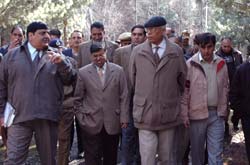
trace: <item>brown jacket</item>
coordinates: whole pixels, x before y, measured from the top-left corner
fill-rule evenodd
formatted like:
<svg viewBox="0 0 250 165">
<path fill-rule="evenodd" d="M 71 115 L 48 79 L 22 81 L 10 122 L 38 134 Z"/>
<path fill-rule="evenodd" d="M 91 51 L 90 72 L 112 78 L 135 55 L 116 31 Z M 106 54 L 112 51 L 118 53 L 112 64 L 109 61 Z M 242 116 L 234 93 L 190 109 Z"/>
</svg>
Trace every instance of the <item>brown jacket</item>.
<svg viewBox="0 0 250 165">
<path fill-rule="evenodd" d="M 84 67 L 79 70 L 77 83 L 76 87 L 75 94 L 76 99 L 75 104 L 77 112 L 76 111 L 76 116 L 83 130 L 91 134 L 98 134 L 104 126 L 107 132 L 107 133 L 112 135 L 120 133 L 121 129 L 121 123 L 128 123 L 128 97 L 127 86 L 124 73 L 121 67 L 115 64 L 111 63 L 107 63 L 107 66 L 105 76 L 105 82 L 103 87 L 95 66 L 92 63 Z"/>
<path fill-rule="evenodd" d="M 85 42 L 80 45 L 79 55 L 78 60 L 78 68 L 80 68 L 86 65 L 91 63 L 91 58 L 90 47 L 93 41 L 91 40 L 86 42 Z M 116 48 L 117 50 L 118 46 L 118 45 L 110 41 L 105 41 L 106 45 L 106 52 L 107 58 L 111 63 L 113 60 L 113 54 Z"/>
<path fill-rule="evenodd" d="M 63 85 L 69 85 L 72 81 L 76 75 L 76 71 L 73 69 L 71 63 L 66 56 L 65 59 L 62 63 L 56 65 L 51 63 L 48 59 L 47 55 L 43 54 L 38 66 L 37 70 L 32 69 L 32 62 L 31 57 L 29 51 L 27 47 L 27 43 L 26 43 L 20 47 L 11 50 L 5 55 L 3 60 L 0 65 L 0 114 L 3 114 L 6 101 L 9 101 L 16 110 L 16 116 L 13 123 L 17 123 L 35 119 L 45 119 L 54 121 L 58 121 L 59 117 L 59 114 L 62 109 L 63 95 Z"/>
<path fill-rule="evenodd" d="M 188 70 L 186 86 L 185 87 L 185 91 L 182 100 L 182 116 L 184 120 L 190 119 L 193 120 L 197 120 L 204 119 L 208 118 L 207 94 L 208 89 L 207 88 L 207 82 L 205 73 L 200 63 L 199 58 L 199 53 L 197 53 L 191 58 L 187 61 Z M 218 98 L 218 103 L 217 110 L 218 116 L 225 117 L 228 113 L 227 108 L 229 80 L 228 78 L 227 67 L 225 61 L 221 58 L 217 56 L 217 58 L 215 62 L 214 63 L 214 67 L 216 67 L 217 73 Z"/>
<path fill-rule="evenodd" d="M 165 37 L 166 43 L 166 49 L 162 58 L 158 66 L 156 66 L 153 55 L 151 44 L 147 41 L 141 44 L 134 48 L 131 56 L 129 70 L 129 75 L 132 85 L 134 89 L 134 99 L 133 116 L 136 127 L 140 129 L 159 130 L 169 128 L 177 125 L 181 123 L 181 120 L 179 116 L 180 112 L 180 97 L 184 90 L 184 86 L 186 74 L 186 66 L 183 55 L 182 50 L 177 45 L 172 43 Z"/>
<path fill-rule="evenodd" d="M 129 45 L 116 49 L 114 54 L 113 61 L 116 65 L 117 64 L 122 67 L 125 73 L 127 81 L 127 83 L 129 90 L 129 94 L 131 90 L 131 87 L 129 79 L 129 66 L 130 58 L 132 51 L 133 47 L 132 45 Z"/>
</svg>

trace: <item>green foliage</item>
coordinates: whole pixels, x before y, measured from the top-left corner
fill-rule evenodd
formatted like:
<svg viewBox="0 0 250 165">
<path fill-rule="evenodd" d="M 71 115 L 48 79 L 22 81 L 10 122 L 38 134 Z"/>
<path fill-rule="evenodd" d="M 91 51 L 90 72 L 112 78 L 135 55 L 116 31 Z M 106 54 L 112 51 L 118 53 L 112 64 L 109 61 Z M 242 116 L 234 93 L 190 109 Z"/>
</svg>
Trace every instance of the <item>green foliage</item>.
<svg viewBox="0 0 250 165">
<path fill-rule="evenodd" d="M 6 29 L 11 29 L 12 25 L 19 24 L 25 27 L 32 21 L 41 21 L 45 22 L 52 28 L 56 27 L 60 29 L 64 29 L 65 32 L 69 32 L 73 31 L 73 28 L 77 28 L 80 30 L 84 27 L 79 24 L 84 21 L 85 14 L 81 9 L 88 4 L 91 0 L 21 0 L 2 0 L 0 3 L 0 11 L 1 15 L 0 20 L 0 30 L 1 36 L 6 34 Z M 70 27 L 68 30 L 63 28 Z M 78 25 L 77 27 L 73 26 L 74 24 Z"/>
<path fill-rule="evenodd" d="M 213 6 L 212 5 L 213 10 L 210 30 L 214 32 L 219 36 L 231 36 L 235 44 L 239 45 L 243 45 L 248 44 L 250 43 L 250 24 L 249 26 L 250 18 L 250 2 L 246 0 L 236 0 L 238 1 L 232 0 L 215 0 Z"/>
</svg>

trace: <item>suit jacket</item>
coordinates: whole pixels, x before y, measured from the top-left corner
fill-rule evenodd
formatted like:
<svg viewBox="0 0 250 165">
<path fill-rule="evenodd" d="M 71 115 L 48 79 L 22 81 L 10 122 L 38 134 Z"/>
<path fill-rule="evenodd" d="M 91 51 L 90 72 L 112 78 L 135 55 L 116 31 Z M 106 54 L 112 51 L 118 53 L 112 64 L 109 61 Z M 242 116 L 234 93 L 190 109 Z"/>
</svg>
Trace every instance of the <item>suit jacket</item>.
<svg viewBox="0 0 250 165">
<path fill-rule="evenodd" d="M 0 117 L 3 117 L 4 109 L 6 101 L 9 101 L 16 110 L 16 116 L 13 123 L 16 123 L 30 120 L 39 119 L 45 119 L 54 121 L 58 121 L 59 117 L 59 114 L 62 109 L 63 93 L 63 85 L 67 85 L 70 84 L 76 75 L 76 71 L 72 67 L 70 62 L 67 57 L 59 64 L 52 64 L 48 59 L 47 55 L 44 53 L 42 57 L 36 70 L 32 69 L 32 62 L 30 54 L 26 43 L 20 47 L 15 48 L 10 51 L 5 55 L 3 60 L 0 65 Z"/>
<path fill-rule="evenodd" d="M 124 73 L 121 67 L 115 64 L 111 63 L 107 63 L 107 66 L 105 76 L 105 82 L 103 86 L 102 84 L 94 64 L 90 64 L 84 67 L 79 70 L 77 83 L 76 87 L 75 94 L 76 99 L 75 104 L 77 112 L 76 111 L 76 116 L 83 130 L 91 134 L 96 134 L 100 132 L 104 125 L 104 127 L 108 134 L 112 135 L 117 134 L 121 131 L 121 127 L 120 123 L 128 123 L 128 95 L 125 77 Z"/>
<path fill-rule="evenodd" d="M 91 63 L 91 58 L 90 47 L 93 41 L 91 40 L 86 42 L 85 42 L 80 45 L 79 53 L 78 57 L 79 55 L 78 65 L 79 63 L 79 68 Z M 109 62 L 112 62 L 113 60 L 113 54 L 116 48 L 117 50 L 118 46 L 118 45 L 110 41 L 105 41 L 106 45 L 106 50 L 107 60 L 108 58 Z"/>
<path fill-rule="evenodd" d="M 134 92 L 133 119 L 134 117 L 135 126 L 140 129 L 156 130 L 160 130 L 169 128 L 177 125 L 181 123 L 180 112 L 181 111 L 180 104 L 180 98 L 184 90 L 185 79 L 186 75 L 187 68 L 184 59 L 182 50 L 176 44 L 172 43 L 165 37 L 166 43 L 166 48 L 162 58 L 161 57 L 160 64 L 156 65 L 153 55 L 151 44 L 147 41 L 135 47 L 132 52 L 131 59 L 130 57 L 129 75 Z"/>
<path fill-rule="evenodd" d="M 117 64 L 122 67 L 125 73 L 127 81 L 129 92 L 130 95 L 131 91 L 131 87 L 129 79 L 129 64 L 131 53 L 132 53 L 133 45 L 129 45 L 116 49 L 114 54 L 113 61 L 116 65 Z"/>
</svg>

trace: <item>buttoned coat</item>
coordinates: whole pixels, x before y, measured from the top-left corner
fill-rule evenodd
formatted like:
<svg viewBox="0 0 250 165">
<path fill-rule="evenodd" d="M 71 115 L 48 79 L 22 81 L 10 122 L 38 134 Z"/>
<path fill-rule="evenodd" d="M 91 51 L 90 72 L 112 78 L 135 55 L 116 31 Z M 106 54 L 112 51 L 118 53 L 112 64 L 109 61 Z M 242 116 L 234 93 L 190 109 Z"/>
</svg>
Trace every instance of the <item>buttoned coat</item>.
<svg viewBox="0 0 250 165">
<path fill-rule="evenodd" d="M 133 116 L 136 127 L 140 129 L 155 130 L 160 130 L 172 127 L 177 125 L 181 123 L 180 112 L 181 111 L 180 104 L 180 98 L 184 90 L 184 86 L 187 68 L 185 62 L 181 48 L 175 44 L 170 42 L 167 38 L 163 38 L 166 40 L 166 48 L 164 53 L 158 65 L 155 63 L 152 50 L 152 46 L 148 40 L 134 48 L 130 59 L 129 74 L 130 80 L 132 85 L 134 89 L 133 112 Z"/>
<path fill-rule="evenodd" d="M 27 43 L 26 43 L 20 47 L 15 48 L 10 51 L 5 55 L 3 60 L 0 65 L 0 113 L 3 117 L 4 108 L 7 100 L 16 110 L 15 114 L 16 114 L 13 124 L 17 123 L 37 119 L 43 119 L 55 121 L 58 121 L 59 117 L 59 114 L 62 109 L 63 93 L 63 85 L 69 85 L 76 76 L 76 71 L 72 67 L 71 63 L 66 56 L 62 63 L 58 64 L 53 64 L 48 60 L 48 56 L 44 53 L 42 57 L 36 70 L 32 68 L 32 63 L 31 56 L 27 47 Z"/>
<path fill-rule="evenodd" d="M 90 134 L 96 134 L 100 133 L 101 129 L 104 127 L 107 133 L 112 135 L 120 133 L 121 129 L 121 123 L 128 123 L 128 95 L 127 86 L 126 82 L 125 75 L 121 67 L 115 64 L 111 63 L 106 63 L 105 81 L 103 86 L 97 72 L 96 66 L 92 63 L 84 67 L 79 70 L 77 83 L 75 92 L 76 102 L 75 100 L 76 111 L 77 109 L 76 116 L 82 129 Z"/>
<path fill-rule="evenodd" d="M 93 42 L 92 40 L 85 42 L 81 44 L 79 48 L 78 67 L 80 68 L 86 65 L 91 63 L 91 58 L 90 47 Z M 115 49 L 119 48 L 118 47 L 118 45 L 110 41 L 103 41 L 105 42 L 106 54 L 108 61 L 111 62 L 113 61 L 113 57 Z"/>
</svg>

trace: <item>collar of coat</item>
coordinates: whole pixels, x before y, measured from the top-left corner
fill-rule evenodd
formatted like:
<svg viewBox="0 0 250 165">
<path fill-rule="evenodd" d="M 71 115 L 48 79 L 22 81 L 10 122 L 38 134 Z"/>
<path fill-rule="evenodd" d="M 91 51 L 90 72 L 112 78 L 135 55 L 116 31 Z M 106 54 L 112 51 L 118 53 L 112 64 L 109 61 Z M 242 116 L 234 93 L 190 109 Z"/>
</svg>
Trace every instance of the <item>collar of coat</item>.
<svg viewBox="0 0 250 165">
<path fill-rule="evenodd" d="M 110 81 L 113 77 L 114 76 L 113 73 L 116 69 L 116 68 L 113 63 L 106 62 L 106 67 L 104 79 L 104 85 L 103 87 L 98 74 L 97 71 L 95 64 L 92 63 L 86 66 L 87 71 L 89 74 L 89 78 L 92 79 L 93 83 L 94 83 L 98 86 L 103 90 L 107 87 Z"/>
<path fill-rule="evenodd" d="M 201 64 L 201 62 L 199 56 L 199 52 L 195 54 L 190 60 L 190 65 L 200 70 L 204 75 L 204 77 L 205 75 L 206 77 L 205 72 Z M 217 68 L 216 69 L 216 73 L 218 73 L 223 67 L 225 65 L 225 61 L 221 58 L 219 56 L 215 55 L 217 57 L 212 61 L 216 64 Z"/>
</svg>

